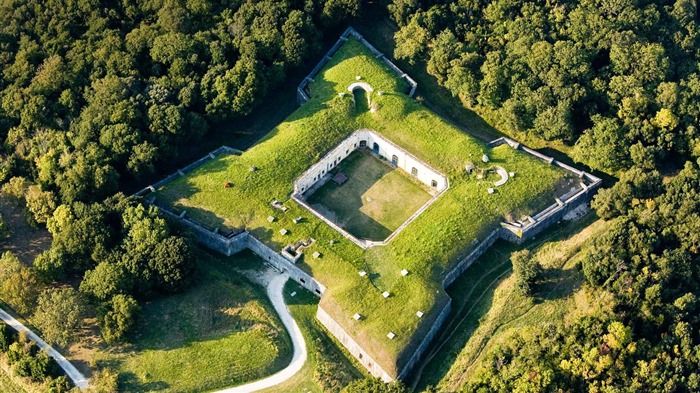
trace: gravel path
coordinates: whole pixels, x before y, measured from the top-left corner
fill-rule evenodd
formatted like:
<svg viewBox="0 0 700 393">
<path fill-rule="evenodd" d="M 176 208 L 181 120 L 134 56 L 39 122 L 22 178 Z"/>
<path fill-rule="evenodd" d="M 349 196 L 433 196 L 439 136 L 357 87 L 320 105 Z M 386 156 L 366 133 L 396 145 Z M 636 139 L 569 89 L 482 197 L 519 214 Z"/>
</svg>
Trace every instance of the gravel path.
<svg viewBox="0 0 700 393">
<path fill-rule="evenodd" d="M 65 372 L 75 386 L 81 389 L 88 387 L 88 381 L 71 363 L 56 350 L 48 344 L 37 335 L 5 311 L 0 308 L 0 318 L 12 328 L 19 332 L 23 331 L 27 332 L 27 336 L 33 341 L 36 342 L 39 348 L 46 351 L 48 355 L 52 357 Z"/>
<path fill-rule="evenodd" d="M 293 346 L 293 356 L 289 365 L 282 370 L 266 378 L 251 383 L 219 391 L 216 393 L 242 393 L 253 392 L 272 387 L 286 381 L 296 374 L 303 366 L 307 358 L 307 352 L 305 342 L 302 334 L 298 326 L 289 312 L 284 301 L 283 290 L 288 277 L 287 275 L 277 273 L 271 269 L 268 269 L 263 273 L 251 271 L 244 272 L 249 278 L 267 287 L 267 293 L 271 301 L 283 324 L 289 333 Z"/>
</svg>

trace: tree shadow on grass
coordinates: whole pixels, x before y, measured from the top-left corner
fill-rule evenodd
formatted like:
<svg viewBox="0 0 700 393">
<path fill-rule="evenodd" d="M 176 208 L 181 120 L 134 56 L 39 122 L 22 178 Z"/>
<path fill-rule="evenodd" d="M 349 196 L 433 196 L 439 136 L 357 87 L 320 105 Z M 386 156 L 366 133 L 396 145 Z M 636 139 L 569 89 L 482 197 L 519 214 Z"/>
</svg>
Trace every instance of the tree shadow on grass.
<svg viewBox="0 0 700 393">
<path fill-rule="evenodd" d="M 578 291 L 582 287 L 583 279 L 580 269 L 573 267 L 568 268 L 558 268 L 544 269 L 542 276 L 543 278 L 538 282 L 535 294 L 535 299 L 538 303 L 542 303 L 546 301 L 568 298 Z"/>
<path fill-rule="evenodd" d="M 119 374 L 119 378 L 118 380 L 120 391 L 139 392 L 148 392 L 167 390 L 171 385 L 163 381 L 159 381 L 141 382 L 139 378 L 132 372 L 124 372 Z"/>
</svg>

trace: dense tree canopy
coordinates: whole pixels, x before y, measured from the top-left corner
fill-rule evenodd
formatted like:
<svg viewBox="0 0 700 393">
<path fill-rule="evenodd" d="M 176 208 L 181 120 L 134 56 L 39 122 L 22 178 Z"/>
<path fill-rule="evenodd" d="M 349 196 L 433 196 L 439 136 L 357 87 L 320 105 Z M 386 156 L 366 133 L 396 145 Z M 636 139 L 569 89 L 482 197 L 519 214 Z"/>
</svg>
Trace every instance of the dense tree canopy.
<svg viewBox="0 0 700 393">
<path fill-rule="evenodd" d="M 69 288 L 63 288 L 47 289 L 39 296 L 37 309 L 34 316 L 33 321 L 41 330 L 42 335 L 45 340 L 50 343 L 65 346 L 69 344 L 76 333 L 76 329 L 81 325 L 85 310 L 78 292 L 73 289 Z"/>
<path fill-rule="evenodd" d="M 47 211 L 55 206 L 54 193 L 65 203 L 98 201 L 115 192 L 121 177 L 137 178 L 152 172 L 157 163 L 173 156 L 178 146 L 202 136 L 213 121 L 248 114 L 269 89 L 279 84 L 290 67 L 297 66 L 318 48 L 320 29 L 334 26 L 359 13 L 359 0 L 314 0 L 310 1 L 148 0 L 125 2 L 12 0 L 0 4 L 0 184 L 14 174 L 35 180 L 41 188 L 31 192 L 32 209 L 40 223 L 48 217 Z"/>
<path fill-rule="evenodd" d="M 567 2 L 493 0 L 393 0 L 389 8 L 392 17 L 402 27 L 395 35 L 397 43 L 395 56 L 414 62 L 420 60 L 427 62 L 427 71 L 465 104 L 485 114 L 506 132 L 525 132 L 549 140 L 558 139 L 575 145 L 573 157 L 601 170 L 610 171 L 651 164 L 670 158 L 679 163 L 691 155 L 700 156 L 700 140 L 696 128 L 700 115 L 700 82 L 697 58 L 700 53 L 696 1 L 625 0 L 614 2 L 595 0 Z"/>
</svg>

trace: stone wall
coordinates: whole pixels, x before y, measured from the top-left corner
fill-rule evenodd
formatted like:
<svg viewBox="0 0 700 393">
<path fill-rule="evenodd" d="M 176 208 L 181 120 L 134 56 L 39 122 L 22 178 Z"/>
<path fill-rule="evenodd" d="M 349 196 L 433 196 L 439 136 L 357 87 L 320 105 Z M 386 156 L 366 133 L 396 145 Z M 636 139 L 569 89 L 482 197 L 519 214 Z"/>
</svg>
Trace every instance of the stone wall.
<svg viewBox="0 0 700 393">
<path fill-rule="evenodd" d="M 334 168 L 344 159 L 364 143 L 368 149 L 372 149 L 375 153 L 384 158 L 395 166 L 402 169 L 413 177 L 438 193 L 443 191 L 449 187 L 449 183 L 447 177 L 420 160 L 404 149 L 369 129 L 362 129 L 356 131 L 338 144 L 299 177 L 294 181 L 294 192 L 301 195 L 312 188 L 323 176 Z M 376 143 L 378 149 L 373 149 Z M 396 161 L 392 160 L 396 156 Z"/>
<path fill-rule="evenodd" d="M 310 99 L 310 94 L 308 86 L 314 79 L 320 71 L 331 59 L 335 53 L 348 39 L 351 36 L 357 39 L 375 55 L 379 59 L 409 85 L 408 97 L 413 97 L 417 88 L 417 83 L 409 76 L 400 69 L 383 54 L 367 41 L 361 34 L 351 27 L 345 31 L 314 68 L 304 79 L 299 85 L 297 89 L 297 99 L 300 105 L 306 102 Z"/>
<path fill-rule="evenodd" d="M 354 340 L 350 334 L 346 331 L 319 305 L 316 316 L 320 322 L 350 353 L 353 356 L 374 376 L 381 379 L 386 382 L 390 382 L 395 379 L 388 373 Z"/>
<path fill-rule="evenodd" d="M 450 271 L 446 274 L 442 282 L 442 287 L 446 288 L 451 284 L 477 259 L 499 238 L 501 237 L 501 232 L 500 228 L 491 232 L 487 237 L 487 238 L 480 242 L 478 246 L 474 249 L 465 257 Z"/>
<path fill-rule="evenodd" d="M 551 164 L 573 173 L 581 179 L 581 187 L 556 200 L 552 205 L 532 216 L 531 221 L 517 227 L 514 223 L 503 223 L 483 240 L 449 272 L 445 275 L 441 284 L 444 289 L 452 283 L 499 238 L 518 243 L 528 240 L 559 220 L 569 211 L 587 203 L 602 183 L 601 179 L 555 160 L 507 138 L 499 138 L 488 145 L 495 146 L 506 143 L 513 148 L 521 150 Z M 302 194 L 310 189 L 335 166 L 354 150 L 360 147 L 360 140 L 367 140 L 367 147 L 372 149 L 374 142 L 379 145 L 378 153 L 391 161 L 393 155 L 397 156 L 396 165 L 410 174 L 413 167 L 417 168 L 419 180 L 430 185 L 434 179 L 438 180 L 437 194 L 432 201 L 449 187 L 448 179 L 404 150 L 369 130 L 358 130 L 341 143 L 297 179 L 293 196 L 298 202 L 305 206 Z M 247 232 L 226 236 L 211 230 L 187 218 L 186 213 L 179 215 L 163 207 L 158 206 L 167 216 L 191 230 L 200 243 L 225 255 L 231 255 L 248 248 L 278 270 L 286 273 L 294 280 L 318 296 L 322 296 L 326 288 L 307 273 Z M 389 382 L 394 378 L 382 368 L 320 305 L 317 311 L 317 318 L 371 374 Z M 451 299 L 440 312 L 427 334 L 420 339 L 420 343 L 399 372 L 398 379 L 404 379 L 417 364 L 450 313 Z M 223 146 L 203 158 L 156 183 L 139 191 L 136 195 L 145 196 L 178 177 L 223 153 L 239 154 L 240 152 Z M 345 232 L 322 216 L 323 220 L 343 233 Z M 150 204 L 155 200 L 146 198 Z"/>
<path fill-rule="evenodd" d="M 242 232 L 230 237 L 226 237 L 221 234 L 211 231 L 197 223 L 190 220 L 186 217 L 181 217 L 159 206 L 157 206 L 161 212 L 167 216 L 173 221 L 181 225 L 190 231 L 198 242 L 203 245 L 226 256 L 230 256 L 242 251 L 248 247 L 248 232 Z"/>
<path fill-rule="evenodd" d="M 157 182 L 142 189 L 133 195 L 144 197 L 169 183 L 179 177 L 185 176 L 185 174 L 210 161 L 223 154 L 233 154 L 238 155 L 242 154 L 242 151 L 226 146 L 221 146 L 198 160 L 176 171 Z"/>
<path fill-rule="evenodd" d="M 414 352 L 408 362 L 407 362 L 399 373 L 397 379 L 404 380 L 408 377 L 409 372 L 413 369 L 429 346 L 433 339 L 440 329 L 449 315 L 451 310 L 451 305 L 452 301 L 450 298 L 434 322 L 427 334 L 423 338 L 417 349 Z"/>
<path fill-rule="evenodd" d="M 527 147 L 509 138 L 501 137 L 489 143 L 490 148 L 504 144 L 508 144 L 512 149 L 520 150 L 561 169 L 573 174 L 581 179 L 580 186 L 577 190 L 555 199 L 554 203 L 531 217 L 527 222 L 522 224 L 505 222 L 501 224 L 502 228 L 500 235 L 503 239 L 519 244 L 532 238 L 553 224 L 559 221 L 567 213 L 583 204 L 587 204 L 598 189 L 602 184 L 602 179 L 584 171 L 575 168 Z"/>
<path fill-rule="evenodd" d="M 374 246 L 387 244 L 391 240 L 424 211 L 449 187 L 449 181 L 446 176 L 421 161 L 405 150 L 369 129 L 362 129 L 356 131 L 337 145 L 328 153 L 295 180 L 292 199 L 337 231 L 347 239 L 365 249 Z M 344 159 L 362 146 L 366 146 L 378 155 L 402 170 L 417 180 L 423 183 L 430 189 L 433 196 L 383 241 L 373 241 L 365 239 L 359 239 L 349 233 L 308 204 L 305 199 L 305 194 L 311 193 L 318 189 L 320 185 L 329 180 L 329 172 L 341 163 Z M 373 150 L 375 143 L 377 148 Z"/>
<path fill-rule="evenodd" d="M 300 268 L 289 261 L 277 252 L 266 245 L 251 235 L 249 234 L 247 248 L 280 271 L 286 273 L 295 281 L 320 298 L 327 288 Z"/>
</svg>

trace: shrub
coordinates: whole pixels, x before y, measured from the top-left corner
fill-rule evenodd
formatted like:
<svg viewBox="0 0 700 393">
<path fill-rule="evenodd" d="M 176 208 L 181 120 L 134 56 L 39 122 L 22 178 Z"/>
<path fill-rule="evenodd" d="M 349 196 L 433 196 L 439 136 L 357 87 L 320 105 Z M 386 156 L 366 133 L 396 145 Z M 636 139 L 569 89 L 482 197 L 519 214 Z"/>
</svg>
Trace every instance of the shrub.
<svg viewBox="0 0 700 393">
<path fill-rule="evenodd" d="M 123 341 L 126 337 L 133 329 L 140 313 L 140 308 L 137 302 L 129 296 L 123 295 L 116 295 L 108 302 L 103 306 L 100 312 L 99 322 L 103 336 L 108 343 L 114 343 Z"/>
<path fill-rule="evenodd" d="M 28 180 L 22 177 L 13 177 L 6 183 L 2 186 L 1 191 L 3 195 L 11 202 L 17 205 L 24 205 L 24 196 L 29 185 L 30 184 Z"/>
<path fill-rule="evenodd" d="M 4 252 L 0 258 L 0 297 L 21 314 L 29 313 L 35 306 L 40 286 L 37 278 L 32 270 L 22 265 L 18 258 L 12 252 Z"/>
<path fill-rule="evenodd" d="M 0 324 L 0 353 L 4 353 L 8 351 L 10 346 L 16 339 L 15 335 L 13 334 L 13 330 L 6 324 L 4 322 Z"/>
<path fill-rule="evenodd" d="M 40 187 L 36 185 L 28 186 L 25 196 L 27 211 L 31 213 L 32 219 L 37 223 L 46 223 L 47 221 L 52 215 L 57 206 L 57 199 L 53 192 L 47 191 L 42 191 Z"/>
</svg>

